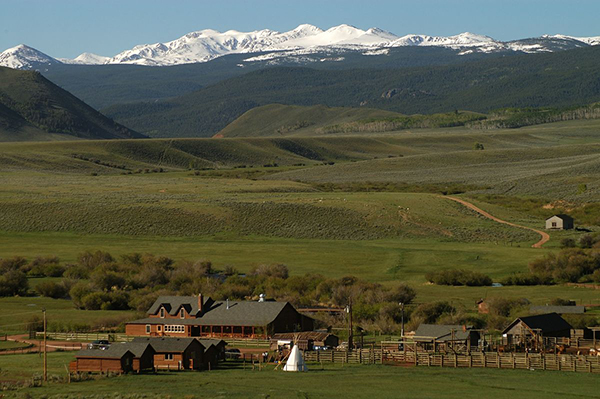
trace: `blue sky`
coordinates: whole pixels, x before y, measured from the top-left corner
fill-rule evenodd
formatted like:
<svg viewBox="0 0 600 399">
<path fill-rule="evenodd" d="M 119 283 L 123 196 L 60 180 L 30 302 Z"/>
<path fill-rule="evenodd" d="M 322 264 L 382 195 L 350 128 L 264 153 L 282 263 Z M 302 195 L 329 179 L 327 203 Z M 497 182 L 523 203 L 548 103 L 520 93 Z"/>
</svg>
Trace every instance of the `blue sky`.
<svg viewBox="0 0 600 399">
<path fill-rule="evenodd" d="M 345 22 L 363 29 L 378 27 L 400 35 L 415 33 L 434 35 L 451 35 L 467 31 L 488 35 L 500 40 L 505 40 L 559 33 L 577 36 L 600 36 L 600 0 L 410 0 L 212 0 L 0 0 L 0 51 L 24 43 L 56 57 L 74 57 L 85 51 L 103 55 L 114 55 L 137 44 L 171 41 L 191 31 L 210 28 L 222 31 L 232 29 L 247 31 L 267 28 L 282 31 L 290 30 L 302 23 L 309 23 L 325 29 Z"/>
</svg>

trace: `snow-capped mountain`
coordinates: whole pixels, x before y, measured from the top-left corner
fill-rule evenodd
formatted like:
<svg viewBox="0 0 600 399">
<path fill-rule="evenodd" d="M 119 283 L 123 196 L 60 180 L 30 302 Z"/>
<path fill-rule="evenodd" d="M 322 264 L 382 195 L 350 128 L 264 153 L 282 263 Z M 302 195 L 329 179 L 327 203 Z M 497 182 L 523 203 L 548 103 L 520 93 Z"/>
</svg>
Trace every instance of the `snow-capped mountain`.
<svg viewBox="0 0 600 399">
<path fill-rule="evenodd" d="M 341 25 L 324 30 L 312 25 L 305 24 L 287 32 L 279 32 L 266 29 L 252 32 L 241 32 L 233 30 L 222 32 L 208 29 L 189 33 L 178 39 L 169 42 L 139 45 L 130 50 L 124 51 L 112 57 L 104 57 L 89 53 L 85 53 L 72 60 L 63 59 L 59 61 L 36 50 L 23 45 L 7 50 L 0 54 L 0 66 L 24 69 L 35 68 L 39 65 L 56 63 L 81 64 L 132 64 L 154 66 L 163 66 L 205 62 L 229 54 L 241 54 L 264 53 L 247 58 L 253 61 L 275 60 L 284 57 L 306 58 L 307 55 L 331 51 L 334 59 L 340 59 L 332 53 L 347 51 L 360 51 L 365 55 L 386 55 L 386 49 L 407 46 L 436 46 L 460 50 L 459 54 L 478 52 L 518 51 L 530 53 L 558 51 L 573 48 L 600 45 L 600 37 L 577 37 L 557 35 L 506 42 L 498 41 L 490 37 L 466 32 L 458 35 L 445 37 L 422 35 L 408 35 L 400 37 L 388 32 L 375 28 L 364 30 L 348 25 Z"/>
<path fill-rule="evenodd" d="M 0 54 L 0 66 L 3 66 L 15 69 L 21 69 L 25 70 L 32 69 L 38 69 L 55 64 L 60 64 L 59 61 L 33 48 L 23 45 L 18 45 L 18 46 L 8 49 L 1 53 Z"/>
<path fill-rule="evenodd" d="M 63 63 L 68 64 L 96 65 L 105 64 L 111 57 L 107 57 L 85 52 L 73 59 L 66 59 L 62 58 L 58 59 Z"/>
</svg>

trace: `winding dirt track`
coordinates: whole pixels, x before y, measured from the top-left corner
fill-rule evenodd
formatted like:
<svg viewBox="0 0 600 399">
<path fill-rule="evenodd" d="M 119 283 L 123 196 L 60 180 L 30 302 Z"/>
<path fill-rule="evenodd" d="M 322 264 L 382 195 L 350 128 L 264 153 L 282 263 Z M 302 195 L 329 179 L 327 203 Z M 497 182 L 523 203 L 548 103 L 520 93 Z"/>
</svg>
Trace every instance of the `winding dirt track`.
<svg viewBox="0 0 600 399">
<path fill-rule="evenodd" d="M 442 196 L 440 197 L 448 199 L 459 203 L 470 209 L 471 209 L 488 218 L 499 223 L 500 223 L 515 227 L 529 230 L 537 233 L 541 235 L 541 240 L 531 246 L 534 248 L 541 248 L 544 244 L 550 240 L 550 236 L 546 232 L 529 227 L 520 225 L 503 220 L 498 218 L 479 208 L 473 204 L 464 200 L 457 198 L 449 196 Z"/>
</svg>

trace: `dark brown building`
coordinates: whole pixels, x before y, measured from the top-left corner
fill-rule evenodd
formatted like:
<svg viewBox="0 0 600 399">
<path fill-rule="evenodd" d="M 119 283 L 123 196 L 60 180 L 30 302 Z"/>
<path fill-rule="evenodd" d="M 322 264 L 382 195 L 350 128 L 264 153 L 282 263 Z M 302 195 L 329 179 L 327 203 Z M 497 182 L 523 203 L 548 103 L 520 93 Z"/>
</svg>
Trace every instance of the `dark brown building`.
<svg viewBox="0 0 600 399">
<path fill-rule="evenodd" d="M 155 351 L 153 359 L 154 368 L 158 370 L 160 369 L 175 370 L 200 370 L 204 368 L 205 360 L 204 358 L 205 346 L 194 338 L 177 338 L 145 337 L 137 337 L 131 342 L 136 343 L 143 343 L 150 344 Z"/>
<path fill-rule="evenodd" d="M 518 347 L 538 349 L 544 345 L 543 338 L 551 338 L 570 337 L 572 326 L 557 313 L 543 314 L 518 318 L 511 323 L 502 333 L 506 344 Z"/>
<path fill-rule="evenodd" d="M 69 370 L 72 372 L 99 372 L 103 373 L 110 372 L 124 373 L 133 372 L 139 372 L 145 370 L 151 370 L 153 366 L 154 349 L 147 343 L 121 343 L 112 345 L 107 349 L 103 350 L 99 349 L 89 349 L 80 351 L 76 355 L 76 359 L 69 364 Z"/>
<path fill-rule="evenodd" d="M 126 328 L 127 335 L 136 336 L 158 336 L 224 338 L 257 338 L 266 339 L 277 333 L 303 331 L 309 331 L 313 329 L 313 319 L 301 314 L 290 304 L 286 302 L 260 301 L 217 301 L 199 296 L 160 296 L 148 311 L 148 317 L 127 323 Z"/>
</svg>

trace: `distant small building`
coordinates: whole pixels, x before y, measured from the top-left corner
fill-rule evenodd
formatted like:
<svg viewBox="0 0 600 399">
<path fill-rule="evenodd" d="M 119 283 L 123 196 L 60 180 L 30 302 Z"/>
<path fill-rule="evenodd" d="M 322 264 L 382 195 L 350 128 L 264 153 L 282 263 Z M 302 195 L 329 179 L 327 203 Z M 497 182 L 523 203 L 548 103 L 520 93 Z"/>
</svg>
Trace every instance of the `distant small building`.
<svg viewBox="0 0 600 399">
<path fill-rule="evenodd" d="M 566 230 L 574 228 L 574 220 L 571 216 L 563 214 L 558 214 L 546 219 L 546 229 L 551 230 Z"/>
<path fill-rule="evenodd" d="M 484 299 L 480 299 L 477 303 L 478 311 L 479 314 L 489 314 L 489 304 Z"/>
<path fill-rule="evenodd" d="M 560 315 L 563 314 L 585 314 L 585 306 L 555 306 L 547 305 L 545 306 L 530 306 L 530 314 L 541 314 L 556 313 Z"/>
</svg>

